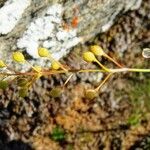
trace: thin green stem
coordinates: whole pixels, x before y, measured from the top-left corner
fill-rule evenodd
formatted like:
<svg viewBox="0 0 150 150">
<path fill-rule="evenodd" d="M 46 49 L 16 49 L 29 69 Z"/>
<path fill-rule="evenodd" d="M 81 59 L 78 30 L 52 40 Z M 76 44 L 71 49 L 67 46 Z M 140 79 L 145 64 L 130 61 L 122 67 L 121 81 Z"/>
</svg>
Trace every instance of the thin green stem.
<svg viewBox="0 0 150 150">
<path fill-rule="evenodd" d="M 96 91 L 97 91 L 105 84 L 107 80 L 111 77 L 112 73 L 109 73 L 105 78 L 95 90 Z"/>
<path fill-rule="evenodd" d="M 39 73 L 41 72 L 35 68 L 30 62 L 26 61 L 27 64 L 34 70 Z"/>
<path fill-rule="evenodd" d="M 65 68 L 64 67 L 60 62 L 56 60 L 50 55 L 49 54 L 48 58 L 51 62 L 55 61 L 56 62 L 60 65 L 60 68 L 64 70 L 66 72 L 67 72 L 69 71 Z"/>
<path fill-rule="evenodd" d="M 107 72 L 110 72 L 110 70 L 102 64 L 96 59 L 95 61 L 101 68 Z"/>
<path fill-rule="evenodd" d="M 72 73 L 77 73 L 92 72 L 103 72 L 101 73 L 108 72 L 113 73 L 128 72 L 137 72 L 150 73 L 150 69 L 146 69 L 130 68 L 120 68 L 118 69 L 110 69 L 106 71 L 107 70 L 101 69 L 88 69 L 84 70 L 76 69 L 72 69 L 68 70 L 68 74 L 69 72 Z M 4 76 L 6 75 L 7 76 L 22 76 L 20 75 L 25 76 L 23 75 L 32 76 L 37 75 L 38 72 L 26 72 L 22 73 L 22 72 L 13 73 L 9 73 L 1 72 L 0 74 Z M 47 71 L 41 71 L 41 75 L 45 76 L 49 75 L 58 74 L 63 74 L 67 72 L 63 70 L 49 70 Z"/>
<path fill-rule="evenodd" d="M 120 68 L 122 68 L 122 65 L 120 64 L 115 60 L 105 53 L 104 54 L 103 56 L 107 58 L 115 64 Z"/>
<path fill-rule="evenodd" d="M 63 85 L 64 88 L 68 82 L 69 82 L 73 75 L 73 72 L 67 79 Z"/>
<path fill-rule="evenodd" d="M 143 69 L 133 68 L 129 68 L 128 71 L 131 72 L 142 72 L 145 73 L 143 72 L 147 73 L 145 72 L 150 73 L 150 69 Z"/>
</svg>

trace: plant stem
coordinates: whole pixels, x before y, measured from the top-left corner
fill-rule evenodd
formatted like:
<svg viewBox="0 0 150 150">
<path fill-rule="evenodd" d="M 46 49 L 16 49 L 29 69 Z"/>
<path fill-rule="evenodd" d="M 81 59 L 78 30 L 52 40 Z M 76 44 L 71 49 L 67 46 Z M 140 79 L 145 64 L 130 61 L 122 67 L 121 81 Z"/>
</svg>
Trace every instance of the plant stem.
<svg viewBox="0 0 150 150">
<path fill-rule="evenodd" d="M 101 68 L 107 72 L 110 72 L 110 70 L 103 65 L 96 59 L 95 61 Z"/>
<path fill-rule="evenodd" d="M 120 68 L 118 69 L 111 69 L 107 70 L 101 69 L 85 69 L 87 70 L 72 69 L 68 70 L 68 74 L 69 72 L 72 73 L 77 73 L 92 72 L 104 72 L 102 73 L 107 72 L 113 73 L 128 72 L 137 72 L 150 73 L 150 69 L 146 69 L 130 68 Z M 38 74 L 38 72 L 27 72 L 21 73 L 23 72 L 11 73 L 7 73 L 1 72 L 3 73 L 0 73 L 1 75 L 12 76 L 22 76 L 20 75 L 25 76 L 23 75 L 33 76 Z M 63 74 L 67 72 L 64 70 L 58 70 L 52 71 L 54 70 L 50 70 L 46 71 L 42 71 L 41 74 L 44 76 L 55 74 Z"/>
<path fill-rule="evenodd" d="M 48 57 L 51 62 L 53 62 L 53 61 L 58 63 L 59 64 L 61 69 L 62 69 L 66 72 L 67 72 L 69 71 L 65 68 L 64 67 L 60 62 L 56 60 L 50 55 Z"/>
<path fill-rule="evenodd" d="M 72 77 L 73 76 L 73 72 L 67 79 L 64 84 L 63 87 L 67 86 L 66 85 Z"/>
<path fill-rule="evenodd" d="M 144 72 L 142 73 L 146 72 L 144 73 L 148 72 L 147 73 L 149 72 L 150 74 L 150 69 L 143 69 L 133 68 L 129 68 L 128 71 L 131 72 Z"/>
<path fill-rule="evenodd" d="M 30 62 L 26 61 L 27 64 L 34 70 L 39 73 L 40 71 L 35 68 Z"/>
<path fill-rule="evenodd" d="M 120 68 L 124 67 L 116 61 L 108 55 L 106 54 L 102 55 L 107 58 L 115 64 Z"/>
<path fill-rule="evenodd" d="M 109 73 L 102 82 L 103 83 L 99 83 L 101 84 L 94 90 L 97 91 L 106 83 L 106 82 L 110 77 L 112 74 L 113 73 Z"/>
</svg>

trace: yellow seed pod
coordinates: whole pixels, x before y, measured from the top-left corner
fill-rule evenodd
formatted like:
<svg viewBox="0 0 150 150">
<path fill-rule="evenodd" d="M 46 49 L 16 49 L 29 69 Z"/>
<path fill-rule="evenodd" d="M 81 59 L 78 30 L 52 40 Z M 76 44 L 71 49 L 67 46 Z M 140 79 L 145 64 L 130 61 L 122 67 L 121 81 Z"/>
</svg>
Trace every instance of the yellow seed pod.
<svg viewBox="0 0 150 150">
<path fill-rule="evenodd" d="M 2 68 L 6 67 L 6 63 L 5 65 L 4 61 L 0 60 L 0 68 Z"/>
<path fill-rule="evenodd" d="M 104 51 L 103 50 L 100 46 L 96 45 L 93 45 L 93 47 L 92 45 L 90 49 L 91 51 L 94 55 L 100 56 L 104 55 Z"/>
<path fill-rule="evenodd" d="M 84 61 L 88 62 L 92 62 L 96 60 L 96 59 L 93 53 L 88 51 L 83 53 L 83 57 Z"/>
<path fill-rule="evenodd" d="M 39 49 L 38 47 L 38 55 L 41 57 L 48 57 L 50 53 L 49 53 L 48 49 L 40 47 Z"/>
<path fill-rule="evenodd" d="M 18 52 L 14 52 L 12 56 L 14 61 L 21 63 L 24 63 L 25 61 L 24 55 L 20 52 L 16 51 Z"/>
<path fill-rule="evenodd" d="M 53 61 L 51 65 L 51 68 L 55 70 L 58 70 L 60 68 L 60 64 L 58 63 L 59 62 Z"/>
<path fill-rule="evenodd" d="M 98 95 L 96 90 L 90 89 L 86 91 L 85 92 L 85 98 L 92 100 L 93 99 L 97 97 Z"/>
</svg>

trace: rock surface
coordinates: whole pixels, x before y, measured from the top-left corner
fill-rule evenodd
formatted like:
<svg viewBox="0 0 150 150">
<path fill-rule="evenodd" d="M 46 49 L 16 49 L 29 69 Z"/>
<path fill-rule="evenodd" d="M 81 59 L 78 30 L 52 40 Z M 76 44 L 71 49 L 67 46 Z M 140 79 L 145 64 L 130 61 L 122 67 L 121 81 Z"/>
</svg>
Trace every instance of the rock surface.
<svg viewBox="0 0 150 150">
<path fill-rule="evenodd" d="M 66 55 L 71 49 L 73 47 L 79 43 L 84 42 L 99 33 L 107 31 L 113 23 L 116 17 L 120 15 L 129 10 L 137 9 L 140 5 L 142 0 L 128 0 L 124 1 L 120 0 L 69 0 L 31 0 L 2 0 L 0 3 L 0 29 L 0 59 L 6 60 L 11 64 L 11 53 L 16 50 L 25 51 L 31 56 L 37 59 L 32 59 L 32 63 L 44 63 L 38 60 L 37 49 L 39 46 L 46 47 L 50 50 L 55 58 L 59 59 Z M 18 5 L 21 7 L 16 7 Z"/>
</svg>

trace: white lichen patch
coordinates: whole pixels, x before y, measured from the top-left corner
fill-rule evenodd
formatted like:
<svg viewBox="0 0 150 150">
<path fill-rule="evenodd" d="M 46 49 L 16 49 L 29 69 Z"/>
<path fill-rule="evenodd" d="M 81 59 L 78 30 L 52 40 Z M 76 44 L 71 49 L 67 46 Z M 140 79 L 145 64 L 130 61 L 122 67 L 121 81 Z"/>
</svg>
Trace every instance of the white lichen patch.
<svg viewBox="0 0 150 150">
<path fill-rule="evenodd" d="M 58 4 L 54 4 L 56 5 L 50 6 L 44 13 L 43 11 L 43 16 L 37 18 L 28 26 L 27 31 L 25 31 L 22 37 L 18 40 L 17 44 L 18 48 L 26 50 L 28 54 L 35 58 L 38 58 L 38 55 L 37 50 L 39 46 L 43 47 L 48 48 L 53 55 L 54 58 L 58 60 L 59 59 L 68 53 L 70 48 L 74 46 L 80 42 L 80 38 L 77 37 L 77 33 L 76 29 L 71 29 L 68 31 L 62 28 L 62 15 L 64 10 L 63 9 L 62 5 Z"/>
<path fill-rule="evenodd" d="M 30 0 L 8 0 L 0 10 L 0 34 L 6 34 L 10 32 L 11 32 L 11 31 L 16 25 L 22 16 L 22 15 L 25 10 L 30 4 Z"/>
</svg>

